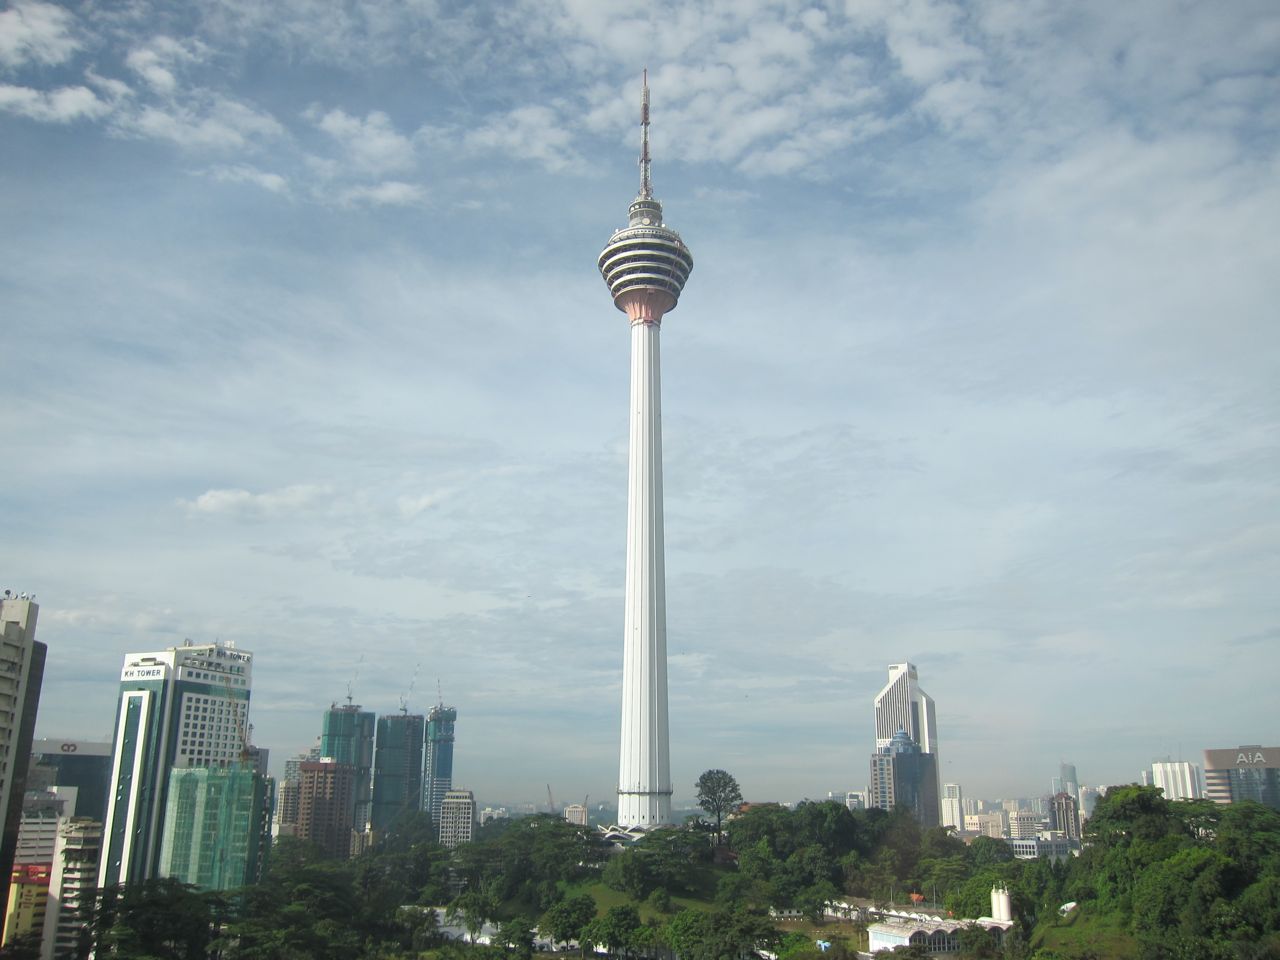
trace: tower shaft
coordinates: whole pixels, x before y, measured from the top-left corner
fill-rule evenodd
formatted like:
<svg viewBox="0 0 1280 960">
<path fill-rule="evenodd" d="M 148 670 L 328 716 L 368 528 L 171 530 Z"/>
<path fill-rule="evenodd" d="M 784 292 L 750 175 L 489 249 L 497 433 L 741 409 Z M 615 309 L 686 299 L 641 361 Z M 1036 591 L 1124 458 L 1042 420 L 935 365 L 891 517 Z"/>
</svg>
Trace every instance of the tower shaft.
<svg viewBox="0 0 1280 960">
<path fill-rule="evenodd" d="M 618 796 L 618 824 L 624 827 L 649 827 L 671 823 L 671 787 L 669 755 L 660 382 L 660 310 L 648 309 L 653 299 L 638 291 L 628 295 L 627 313 L 632 317 L 628 521 L 624 630 L 623 703 Z"/>
</svg>

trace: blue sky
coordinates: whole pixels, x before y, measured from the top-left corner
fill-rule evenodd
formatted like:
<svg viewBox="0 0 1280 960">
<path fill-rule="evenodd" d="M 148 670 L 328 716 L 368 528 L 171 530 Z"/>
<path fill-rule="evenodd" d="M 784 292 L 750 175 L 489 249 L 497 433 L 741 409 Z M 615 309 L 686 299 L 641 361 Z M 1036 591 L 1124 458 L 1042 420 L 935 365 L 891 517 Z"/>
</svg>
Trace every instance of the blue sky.
<svg viewBox="0 0 1280 960">
<path fill-rule="evenodd" d="M 437 680 L 458 711 L 457 779 L 486 801 L 609 795 L 616 775 L 625 507 L 627 331 L 593 264 L 635 193 L 639 72 L 651 70 L 655 191 L 696 258 L 686 295 L 664 324 L 663 386 L 673 773 L 680 802 L 706 767 L 731 769 L 751 799 L 793 799 L 866 784 L 872 702 L 888 663 L 911 658 L 938 707 L 943 776 L 982 796 L 1042 793 L 1065 757 L 1089 784 L 1128 781 L 1154 757 L 1277 739 L 1273 681 L 1280 671 L 1280 340 L 1276 320 L 1280 250 L 1280 13 L 1272 3 L 810 2 L 257 2 L 135 3 L 9 4 L 0 13 L 0 314 L 3 333 L 3 585 L 37 593 L 50 658 L 39 726 L 43 736 L 107 737 L 122 654 L 194 640 L 229 639 L 255 652 L 254 736 L 278 761 L 310 745 L 324 707 L 348 693 L 376 712 L 394 711 L 418 670 L 411 706 L 433 702 Z"/>
</svg>

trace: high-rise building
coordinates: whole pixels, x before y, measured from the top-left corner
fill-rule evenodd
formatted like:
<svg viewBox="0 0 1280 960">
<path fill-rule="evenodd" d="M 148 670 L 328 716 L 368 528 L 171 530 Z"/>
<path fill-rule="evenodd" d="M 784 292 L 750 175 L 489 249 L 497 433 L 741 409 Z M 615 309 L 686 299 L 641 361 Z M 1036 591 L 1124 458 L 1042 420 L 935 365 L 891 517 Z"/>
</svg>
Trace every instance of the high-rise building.
<svg viewBox="0 0 1280 960">
<path fill-rule="evenodd" d="M 866 810 L 868 805 L 868 790 L 862 790 L 860 791 L 847 791 L 845 798 L 845 807 L 851 811 Z"/>
<path fill-rule="evenodd" d="M 1154 761 L 1152 765 L 1152 785 L 1161 789 L 1165 798 L 1169 800 L 1180 800 L 1199 799 L 1204 796 L 1204 779 L 1199 765 L 1188 761 Z"/>
<path fill-rule="evenodd" d="M 1078 801 L 1075 795 L 1064 791 L 1055 795 L 1052 799 L 1052 829 L 1062 833 L 1068 840 L 1081 840 L 1081 826 Z"/>
<path fill-rule="evenodd" d="M 476 804 L 471 790 L 449 790 L 442 799 L 439 826 L 439 840 L 441 845 L 449 849 L 471 841 L 473 837 L 476 817 Z"/>
<path fill-rule="evenodd" d="M 350 855 L 353 842 L 353 825 L 356 772 L 354 767 L 327 757 L 314 761 L 300 763 L 300 793 L 296 837 L 318 844 L 331 857 L 346 860 Z"/>
<path fill-rule="evenodd" d="M 159 876 L 174 878 L 203 890 L 230 890 L 259 882 L 270 837 L 270 813 L 269 780 L 247 763 L 224 767 L 204 768 L 174 768 L 170 771 L 160 857 Z"/>
<path fill-rule="evenodd" d="M 1075 765 L 1063 760 L 1060 764 L 1059 775 L 1051 779 L 1051 795 L 1064 792 L 1078 797 L 1079 787 Z"/>
<path fill-rule="evenodd" d="M 426 750 L 423 809 L 429 812 L 435 825 L 439 828 L 442 803 L 445 795 L 452 787 L 455 732 L 457 709 L 440 703 L 431 708 L 427 717 Z"/>
<path fill-rule="evenodd" d="M 1035 838 L 1043 827 L 1043 820 L 1039 814 L 1031 811 L 1019 810 L 1008 815 L 1008 823 L 1009 837 L 1013 839 L 1026 839 Z"/>
<path fill-rule="evenodd" d="M 908 736 L 925 753 L 937 755 L 937 733 L 934 701 L 919 688 L 917 668 L 911 662 L 888 665 L 888 681 L 875 698 L 876 749 L 888 746 L 900 730 L 905 731 Z"/>
<path fill-rule="evenodd" d="M 38 772 L 50 786 L 76 788 L 75 810 L 65 812 L 67 816 L 88 817 L 102 823 L 105 816 L 111 776 L 112 743 L 105 741 L 93 741 L 54 739 L 39 739 L 34 741 L 32 749 L 33 774 Z"/>
<path fill-rule="evenodd" d="M 16 595 L 6 589 L 0 599 L 0 818 L 0 895 L 0 906 L 8 902 L 8 892 L 22 811 L 23 799 L 47 652 L 46 646 L 35 639 L 39 608 L 33 597 L 26 594 Z"/>
<path fill-rule="evenodd" d="M 403 713 L 384 716 L 378 719 L 375 753 L 371 826 L 376 833 L 383 833 L 405 814 L 419 810 L 422 801 L 422 781 L 424 762 L 425 719 L 422 715 Z"/>
<path fill-rule="evenodd" d="M 1249 799 L 1280 811 L 1280 747 L 1265 748 L 1259 745 L 1243 745 L 1233 749 L 1213 749 L 1204 751 L 1205 763 L 1204 772 L 1207 798 L 1221 804 L 1239 803 Z"/>
<path fill-rule="evenodd" d="M 628 316 L 631 334 L 631 377 L 629 415 L 629 486 L 624 621 L 623 687 L 618 790 L 618 825 L 627 829 L 646 829 L 671 822 L 666 630 L 660 379 L 660 329 L 663 316 L 675 308 L 693 266 L 691 254 L 678 233 L 665 225 L 661 203 L 652 194 L 649 148 L 649 94 L 646 71 L 642 88 L 641 122 L 642 140 L 640 191 L 629 207 L 627 226 L 614 232 L 597 263 L 616 307 Z"/>
<path fill-rule="evenodd" d="M 937 787 L 937 773 L 934 755 L 923 752 L 904 730 L 900 730 L 886 746 L 879 748 L 871 759 L 871 806 L 892 810 L 898 807 L 908 807 L 922 827 L 929 828 L 939 825 L 939 799 Z"/>
<path fill-rule="evenodd" d="M 941 825 L 959 830 L 964 829 L 964 802 L 963 794 L 960 784 L 943 784 L 941 804 Z"/>
<path fill-rule="evenodd" d="M 170 774 L 174 768 L 226 767 L 240 762 L 245 749 L 253 655 L 230 643 L 194 644 L 187 640 L 186 645 L 155 652 L 126 654 L 120 678 L 120 694 L 113 747 L 111 777 L 98 886 L 135 882 L 158 877 Z"/>
<path fill-rule="evenodd" d="M 372 797 L 372 775 L 376 718 L 373 712 L 363 710 L 360 706 L 349 703 L 341 706 L 334 704 L 324 715 L 320 746 L 321 756 L 333 758 L 336 762 L 352 766 L 355 777 L 353 799 L 353 827 L 358 832 L 365 832 L 369 825 Z"/>
<path fill-rule="evenodd" d="M 41 960 L 71 960 L 88 955 L 89 925 L 95 903 L 103 833 L 103 824 L 86 817 L 74 817 L 61 822 L 56 844 L 43 930 Z"/>
</svg>

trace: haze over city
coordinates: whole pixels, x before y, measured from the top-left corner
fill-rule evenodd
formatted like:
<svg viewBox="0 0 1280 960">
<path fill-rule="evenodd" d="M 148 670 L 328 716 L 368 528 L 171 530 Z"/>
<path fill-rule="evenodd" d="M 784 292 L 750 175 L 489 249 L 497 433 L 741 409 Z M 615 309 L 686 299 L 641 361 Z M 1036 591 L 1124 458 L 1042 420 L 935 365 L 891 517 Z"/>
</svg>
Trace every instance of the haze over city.
<svg viewBox="0 0 1280 960">
<path fill-rule="evenodd" d="M 123 653 L 220 638 L 254 651 L 253 736 L 278 762 L 312 744 L 323 708 L 348 696 L 379 714 L 445 700 L 459 708 L 455 779 L 485 800 L 609 798 L 616 787 L 626 489 L 628 337 L 594 264 L 637 189 L 637 92 L 646 64 L 653 92 L 654 192 L 697 256 L 694 276 L 665 327 L 663 392 L 672 773 L 678 807 L 706 767 L 732 770 L 748 799 L 792 800 L 866 785 L 874 697 L 889 663 L 912 660 L 937 707 L 941 776 L 974 796 L 1041 795 L 1065 757 L 1089 785 L 1128 782 L 1154 757 L 1275 739 L 1271 682 L 1280 667 L 1278 367 L 1280 17 L 1271 4 L 780 3 L 390 3 L 349 8 L 217 1 L 201 4 L 9 4 L 0 17 L 0 302 L 4 321 L 3 584 L 36 593 L 48 656 L 38 735 L 110 739 Z"/>
</svg>

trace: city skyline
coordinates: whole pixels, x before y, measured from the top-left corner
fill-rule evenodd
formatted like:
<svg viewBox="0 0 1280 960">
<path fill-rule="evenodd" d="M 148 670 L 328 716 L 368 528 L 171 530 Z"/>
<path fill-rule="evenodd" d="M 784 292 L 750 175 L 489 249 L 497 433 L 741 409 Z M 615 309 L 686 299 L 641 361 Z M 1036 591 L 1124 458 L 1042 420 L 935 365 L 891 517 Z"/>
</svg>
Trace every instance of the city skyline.
<svg viewBox="0 0 1280 960">
<path fill-rule="evenodd" d="M 677 804 L 705 768 L 731 770 L 750 797 L 788 799 L 862 785 L 870 741 L 866 712 L 889 663 L 917 663 L 939 708 L 941 779 L 976 797 L 1039 795 L 1067 756 L 1087 785 L 1130 781 L 1157 756 L 1199 761 L 1203 749 L 1270 741 L 1267 679 L 1280 669 L 1280 601 L 1275 596 L 1280 331 L 1275 326 L 1279 130 L 1268 4 L 1170 10 L 1159 4 L 1032 9 L 1001 3 L 785 7 L 442 5 L 431 23 L 393 4 L 316 23 L 290 2 L 269 18 L 241 5 L 68 7 L 23 2 L 0 11 L 0 202 L 14 229 L 0 236 L 0 303 L 6 323 L 5 559 L 11 586 L 37 594 L 48 659 L 37 736 L 92 740 L 111 737 L 120 661 L 127 652 L 226 639 L 255 652 L 254 737 L 280 761 L 311 746 L 318 712 L 349 692 L 379 716 L 396 710 L 415 664 L 444 683 L 467 726 L 452 780 L 483 798 L 608 795 L 616 786 L 626 462 L 623 343 L 590 264 L 633 188 L 634 108 L 645 63 L 663 121 L 653 132 L 664 200 L 699 259 L 664 375 L 671 762 Z"/>
</svg>

